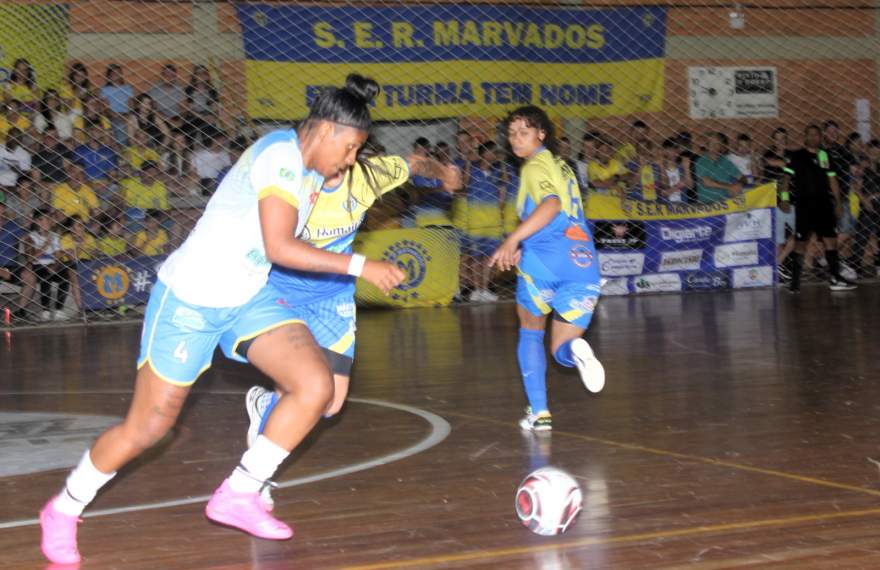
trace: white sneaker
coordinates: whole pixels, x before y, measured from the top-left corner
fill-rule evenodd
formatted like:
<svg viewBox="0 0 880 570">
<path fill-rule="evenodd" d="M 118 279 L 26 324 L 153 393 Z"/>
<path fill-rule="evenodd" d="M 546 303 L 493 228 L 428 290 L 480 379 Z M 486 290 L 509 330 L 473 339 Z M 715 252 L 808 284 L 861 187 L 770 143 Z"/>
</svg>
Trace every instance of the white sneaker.
<svg viewBox="0 0 880 570">
<path fill-rule="evenodd" d="M 44 322 L 48 322 L 52 320 L 52 316 L 51 312 L 47 310 L 43 310 L 40 314 L 40 321 Z"/>
<path fill-rule="evenodd" d="M 484 296 L 484 291 L 481 289 L 473 289 L 468 296 L 468 300 L 471 302 L 483 302 L 486 300 Z"/>
<path fill-rule="evenodd" d="M 848 281 L 853 282 L 857 281 L 858 277 L 857 273 L 853 268 L 846 264 L 841 262 L 840 265 L 840 275 Z"/>
<path fill-rule="evenodd" d="M 259 428 L 262 421 L 263 414 L 271 401 L 272 392 L 260 386 L 253 386 L 247 391 L 245 404 L 250 423 L 247 433 L 247 445 L 249 449 L 254 443 L 259 434 Z"/>
<path fill-rule="evenodd" d="M 66 321 L 71 319 L 72 317 L 71 313 L 64 309 L 54 311 L 52 315 L 52 321 Z"/>
<path fill-rule="evenodd" d="M 491 302 L 493 303 L 498 301 L 499 299 L 498 295 L 488 290 L 484 290 L 483 296 L 483 300 L 487 302 Z"/>
<path fill-rule="evenodd" d="M 536 414 L 533 413 L 530 406 L 525 409 L 526 415 L 520 420 L 519 425 L 522 430 L 536 432 L 548 431 L 552 430 L 552 415 L 547 411 Z"/>
<path fill-rule="evenodd" d="M 598 393 L 604 388 L 605 382 L 605 373 L 604 368 L 598 360 L 588 342 L 582 338 L 578 338 L 571 342 L 571 348 L 575 363 L 581 377 L 583 383 L 587 390 L 593 393 Z"/>
</svg>

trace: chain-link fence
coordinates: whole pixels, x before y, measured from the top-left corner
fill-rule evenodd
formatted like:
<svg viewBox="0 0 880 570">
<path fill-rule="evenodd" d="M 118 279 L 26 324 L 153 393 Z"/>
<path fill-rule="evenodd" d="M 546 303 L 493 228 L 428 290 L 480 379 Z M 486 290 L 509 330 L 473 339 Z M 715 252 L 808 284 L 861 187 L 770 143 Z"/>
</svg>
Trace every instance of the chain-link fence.
<svg viewBox="0 0 880 570">
<path fill-rule="evenodd" d="M 0 53 L 5 107 L 0 119 L 0 292 L 6 325 L 57 320 L 119 318 L 143 306 L 163 256 L 183 242 L 225 171 L 256 138 L 269 130 L 294 126 L 323 85 L 339 85 L 352 70 L 378 79 L 383 90 L 374 107 L 374 140 L 390 154 L 427 154 L 462 169 L 464 188 L 449 194 L 438 181 L 417 177 L 370 209 L 356 246 L 403 265 L 410 278 L 390 299 L 396 305 L 438 304 L 454 300 L 488 302 L 512 296 L 513 276 L 493 273 L 486 266 L 487 256 L 516 223 L 517 166 L 505 150 L 501 119 L 516 106 L 536 103 L 552 114 L 561 137 L 561 154 L 577 175 L 599 251 L 608 294 L 771 285 L 785 280 L 795 217 L 776 207 L 776 181 L 785 175 L 791 150 L 802 147 L 805 126 L 818 123 L 843 196 L 838 243 L 848 277 L 871 277 L 875 272 L 880 146 L 874 138 L 878 61 L 878 11 L 873 2 L 822 0 L 816 3 L 763 0 L 748 4 L 709 1 L 634 6 L 623 0 L 585 6 L 574 2 L 498 3 L 341 2 L 322 4 L 86 0 L 73 3 L 4 2 L 0 7 Z M 805 258 L 808 272 L 824 276 L 823 244 L 812 241 Z"/>
</svg>

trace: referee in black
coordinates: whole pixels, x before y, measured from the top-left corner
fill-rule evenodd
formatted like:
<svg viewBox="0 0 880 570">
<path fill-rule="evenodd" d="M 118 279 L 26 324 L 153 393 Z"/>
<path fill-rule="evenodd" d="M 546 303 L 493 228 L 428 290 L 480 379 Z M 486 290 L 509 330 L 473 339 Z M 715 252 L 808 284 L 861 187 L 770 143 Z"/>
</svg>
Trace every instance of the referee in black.
<svg viewBox="0 0 880 570">
<path fill-rule="evenodd" d="M 814 234 L 824 242 L 829 269 L 829 286 L 832 291 L 852 290 L 857 286 L 840 276 L 840 265 L 837 247 L 837 220 L 842 216 L 842 205 L 837 176 L 827 152 L 821 148 L 822 137 L 820 128 L 814 124 L 806 127 L 804 148 L 795 151 L 785 172 L 779 201 L 796 204 L 795 237 L 796 242 L 793 256 L 793 270 L 789 288 L 792 293 L 799 292 L 803 258 L 809 238 Z"/>
</svg>

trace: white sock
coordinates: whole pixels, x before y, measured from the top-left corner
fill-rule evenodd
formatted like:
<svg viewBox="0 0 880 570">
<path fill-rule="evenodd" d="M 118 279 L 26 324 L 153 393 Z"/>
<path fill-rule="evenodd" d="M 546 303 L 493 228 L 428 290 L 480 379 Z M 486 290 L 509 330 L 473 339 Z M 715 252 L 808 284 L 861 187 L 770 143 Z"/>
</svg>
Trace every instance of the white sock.
<svg viewBox="0 0 880 570">
<path fill-rule="evenodd" d="M 265 481 L 270 479 L 280 465 L 290 453 L 261 434 L 257 438 L 253 445 L 243 454 L 240 464 L 232 473 L 228 479 L 229 484 L 233 491 L 240 493 L 254 493 L 259 492 Z"/>
<path fill-rule="evenodd" d="M 54 505 L 59 512 L 72 516 L 79 516 L 87 505 L 93 500 L 100 489 L 115 476 L 116 472 L 108 474 L 103 473 L 96 468 L 90 458 L 90 450 L 87 450 L 77 466 L 68 476 L 65 487 L 55 500 Z"/>
</svg>

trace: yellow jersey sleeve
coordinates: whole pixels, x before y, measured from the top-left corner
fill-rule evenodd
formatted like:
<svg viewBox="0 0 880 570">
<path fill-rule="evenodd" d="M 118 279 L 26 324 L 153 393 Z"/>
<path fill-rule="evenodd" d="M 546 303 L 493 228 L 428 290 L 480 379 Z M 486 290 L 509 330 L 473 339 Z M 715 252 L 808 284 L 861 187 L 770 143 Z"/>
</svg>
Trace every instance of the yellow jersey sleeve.
<svg viewBox="0 0 880 570">
<path fill-rule="evenodd" d="M 548 150 L 535 157 L 524 166 L 521 176 L 521 187 L 537 206 L 548 197 L 556 197 L 561 199 L 563 189 L 558 187 L 558 177 L 554 176 L 554 165 L 552 161 L 552 155 Z"/>
<path fill-rule="evenodd" d="M 368 208 L 376 199 L 376 193 L 383 195 L 394 190 L 408 180 L 410 173 L 406 160 L 399 156 L 383 156 L 371 158 L 367 160 L 369 172 L 359 163 L 353 167 L 351 175 L 351 195 Z"/>
</svg>

